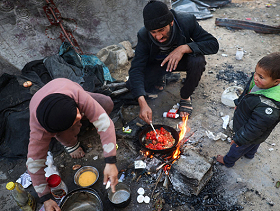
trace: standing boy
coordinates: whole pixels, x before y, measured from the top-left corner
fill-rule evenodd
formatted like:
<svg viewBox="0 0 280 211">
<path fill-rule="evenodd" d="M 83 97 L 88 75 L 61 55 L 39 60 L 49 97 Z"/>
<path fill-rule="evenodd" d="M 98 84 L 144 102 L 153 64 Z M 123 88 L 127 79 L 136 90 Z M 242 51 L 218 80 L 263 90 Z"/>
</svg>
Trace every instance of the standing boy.
<svg viewBox="0 0 280 211">
<path fill-rule="evenodd" d="M 235 133 L 231 142 L 231 147 L 228 153 L 225 156 L 217 155 L 217 161 L 223 164 L 227 167 L 232 167 L 239 158 L 244 155 L 245 158 L 252 159 L 257 151 L 260 144 L 265 141 L 280 120 L 280 84 L 279 86 L 280 78 L 280 52 L 272 53 L 262 58 L 257 64 L 254 74 L 239 99 L 235 102 L 236 106 L 233 119 L 233 129 Z"/>
</svg>

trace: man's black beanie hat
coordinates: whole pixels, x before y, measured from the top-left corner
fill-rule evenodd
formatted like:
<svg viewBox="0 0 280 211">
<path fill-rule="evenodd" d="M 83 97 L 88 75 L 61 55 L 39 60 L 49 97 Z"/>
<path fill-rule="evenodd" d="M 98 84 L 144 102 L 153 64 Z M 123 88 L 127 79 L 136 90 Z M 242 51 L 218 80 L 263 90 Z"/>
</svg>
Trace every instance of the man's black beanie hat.
<svg viewBox="0 0 280 211">
<path fill-rule="evenodd" d="M 150 0 L 144 8 L 143 11 L 143 15 L 145 28 L 149 31 L 162 28 L 166 26 L 171 23 L 174 19 L 172 12 L 169 10 L 166 4 L 160 1 L 156 1 Z"/>
</svg>

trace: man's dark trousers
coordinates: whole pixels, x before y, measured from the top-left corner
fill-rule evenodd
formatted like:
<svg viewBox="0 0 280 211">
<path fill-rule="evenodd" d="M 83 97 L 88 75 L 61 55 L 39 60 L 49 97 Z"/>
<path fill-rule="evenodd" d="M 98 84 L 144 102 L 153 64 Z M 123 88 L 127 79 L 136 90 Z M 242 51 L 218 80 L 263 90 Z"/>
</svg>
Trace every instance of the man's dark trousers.
<svg viewBox="0 0 280 211">
<path fill-rule="evenodd" d="M 205 57 L 206 56 L 202 55 L 193 56 L 185 54 L 182 58 L 179 63 L 176 69 L 177 70 L 175 70 L 171 72 L 182 71 L 186 71 L 187 74 L 186 79 L 182 88 L 181 87 L 180 95 L 181 93 L 181 98 L 186 99 L 191 96 L 195 89 L 197 87 L 202 75 L 205 70 L 206 60 L 205 62 Z M 148 65 L 145 71 L 145 89 L 148 93 L 151 90 L 153 90 L 154 86 L 161 86 L 163 81 L 163 78 L 165 74 L 169 74 L 168 73 L 167 71 L 166 73 L 167 63 L 162 67 L 159 65 L 162 63 L 162 59 L 161 61 L 156 61 Z"/>
</svg>

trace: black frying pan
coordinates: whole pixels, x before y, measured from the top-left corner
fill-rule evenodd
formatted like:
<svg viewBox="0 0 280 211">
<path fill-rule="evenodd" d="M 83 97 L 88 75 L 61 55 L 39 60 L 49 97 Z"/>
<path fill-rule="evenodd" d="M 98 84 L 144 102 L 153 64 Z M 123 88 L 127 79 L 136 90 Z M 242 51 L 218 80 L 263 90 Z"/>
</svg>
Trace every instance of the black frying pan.
<svg viewBox="0 0 280 211">
<path fill-rule="evenodd" d="M 169 126 L 163 125 L 154 125 L 155 130 L 156 129 L 160 129 L 162 127 L 166 130 L 170 132 L 175 140 L 175 142 L 173 146 L 169 148 L 161 150 L 154 150 L 147 148 L 146 148 L 145 143 L 146 145 L 146 140 L 145 138 L 147 133 L 153 130 L 151 126 L 147 126 L 140 132 L 139 137 L 139 141 L 142 147 L 144 148 L 155 153 L 164 153 L 169 152 L 175 149 L 179 141 L 179 135 L 177 131 L 173 128 Z"/>
</svg>

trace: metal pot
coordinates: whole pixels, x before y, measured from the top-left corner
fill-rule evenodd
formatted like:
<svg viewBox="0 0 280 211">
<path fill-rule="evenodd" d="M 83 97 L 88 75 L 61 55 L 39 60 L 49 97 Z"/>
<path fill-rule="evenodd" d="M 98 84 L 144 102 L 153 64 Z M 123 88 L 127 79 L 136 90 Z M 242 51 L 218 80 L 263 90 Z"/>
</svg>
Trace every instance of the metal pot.
<svg viewBox="0 0 280 211">
<path fill-rule="evenodd" d="M 111 189 L 111 188 L 109 189 L 108 196 L 109 200 L 113 205 L 113 206 L 121 208 L 127 207 L 126 206 L 130 203 L 131 199 L 131 192 L 129 187 L 125 184 L 121 182 L 120 182 L 115 186 L 115 190 L 114 194 Z"/>
<path fill-rule="evenodd" d="M 68 193 L 63 199 L 60 205 L 61 211 L 103 211 L 103 205 L 102 201 L 97 193 L 94 189 L 86 188 L 79 188 L 81 189 L 76 189 Z"/>
<path fill-rule="evenodd" d="M 161 150 L 154 150 L 150 149 L 145 146 L 146 142 L 146 140 L 145 138 L 147 133 L 153 130 L 151 126 L 147 126 L 140 132 L 139 137 L 139 141 L 142 147 L 144 147 L 146 149 L 155 153 L 164 153 L 169 152 L 175 149 L 179 141 L 179 135 L 177 131 L 173 128 L 169 126 L 163 125 L 154 125 L 155 130 L 156 129 L 160 129 L 162 127 L 169 132 L 170 132 L 175 140 L 175 142 L 173 146 L 169 148 Z"/>
</svg>

